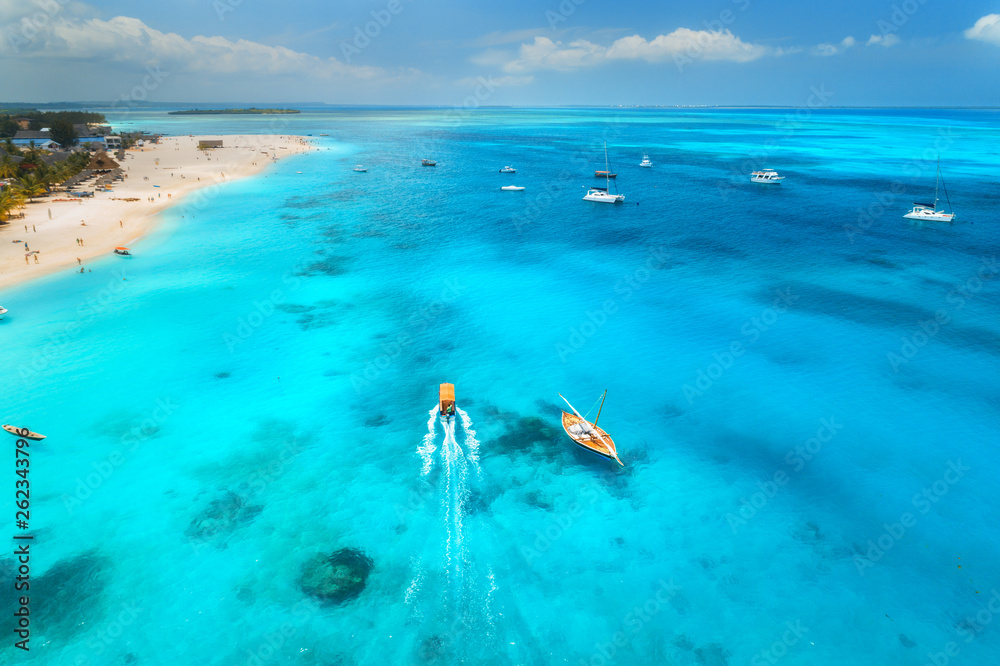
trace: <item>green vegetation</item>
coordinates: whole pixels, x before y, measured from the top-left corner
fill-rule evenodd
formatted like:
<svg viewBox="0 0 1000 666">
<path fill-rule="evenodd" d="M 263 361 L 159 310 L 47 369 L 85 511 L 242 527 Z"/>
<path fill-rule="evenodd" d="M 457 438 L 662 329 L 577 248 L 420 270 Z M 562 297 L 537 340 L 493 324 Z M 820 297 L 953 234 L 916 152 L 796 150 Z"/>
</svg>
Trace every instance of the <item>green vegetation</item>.
<svg viewBox="0 0 1000 666">
<path fill-rule="evenodd" d="M 93 112 L 75 111 L 60 111 L 44 112 L 31 109 L 0 109 L 0 137 L 13 137 L 21 128 L 14 119 L 26 119 L 30 121 L 27 129 L 37 131 L 45 127 L 54 128 L 58 125 L 67 125 L 72 129 L 72 124 L 102 124 L 107 122 L 103 114 Z"/>
<path fill-rule="evenodd" d="M 272 115 L 273 114 L 295 114 L 302 113 L 298 110 L 290 109 L 260 109 L 252 107 L 245 109 L 211 109 L 205 110 L 195 109 L 169 112 L 168 115 L 192 115 L 247 114 Z"/>
<path fill-rule="evenodd" d="M 5 223 L 13 212 L 35 198 L 46 194 L 52 186 L 64 182 L 81 171 L 88 163 L 90 158 L 87 153 L 73 153 L 65 160 L 48 165 L 41 159 L 43 151 L 33 147 L 21 150 L 8 139 L 0 145 L 4 152 L 0 159 L 0 179 L 6 180 L 7 184 L 0 188 L 0 224 Z M 18 163 L 17 157 L 22 158 Z"/>
</svg>

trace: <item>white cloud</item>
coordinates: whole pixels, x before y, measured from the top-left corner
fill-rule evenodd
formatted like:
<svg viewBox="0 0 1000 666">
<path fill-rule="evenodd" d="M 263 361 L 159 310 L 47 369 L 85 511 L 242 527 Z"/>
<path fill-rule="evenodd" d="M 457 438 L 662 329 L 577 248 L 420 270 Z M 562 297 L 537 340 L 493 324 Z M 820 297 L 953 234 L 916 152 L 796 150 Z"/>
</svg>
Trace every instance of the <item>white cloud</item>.
<svg viewBox="0 0 1000 666">
<path fill-rule="evenodd" d="M 534 76 L 530 75 L 524 76 L 520 76 L 508 75 L 510 76 L 492 77 L 469 77 L 458 80 L 456 84 L 462 88 L 473 88 L 481 85 L 489 87 L 506 87 L 528 85 L 534 81 Z"/>
<path fill-rule="evenodd" d="M 231 74 L 236 73 L 271 75 L 307 75 L 320 78 L 363 79 L 388 78 L 388 74 L 380 68 L 348 65 L 334 58 L 323 58 L 285 48 L 241 39 L 236 41 L 216 36 L 197 36 L 186 38 L 174 33 L 164 33 L 148 26 L 138 19 L 120 16 L 107 21 L 99 19 L 84 20 L 64 15 L 56 15 L 28 39 L 16 23 L 0 28 L 0 55 L 17 55 L 21 57 L 108 60 L 160 66 L 172 71 L 187 71 Z"/>
<path fill-rule="evenodd" d="M 811 50 L 811 54 L 819 56 L 831 56 L 839 54 L 855 46 L 857 42 L 853 36 L 848 36 L 838 44 L 824 43 L 818 45 Z"/>
<path fill-rule="evenodd" d="M 871 35 L 865 46 L 870 46 L 877 45 L 886 48 L 891 47 L 900 43 L 901 39 L 893 33 L 887 33 L 889 34 Z"/>
<path fill-rule="evenodd" d="M 968 39 L 982 41 L 1000 46 L 1000 14 L 989 14 L 979 19 L 973 27 L 964 31 L 964 36 Z"/>
<path fill-rule="evenodd" d="M 618 39 L 608 47 L 583 39 L 573 41 L 566 45 L 543 36 L 535 36 L 533 43 L 522 44 L 516 59 L 507 63 L 503 68 L 510 74 L 544 69 L 565 71 L 601 65 L 614 61 L 628 61 L 641 60 L 654 63 L 675 59 L 679 62 L 703 60 L 746 62 L 768 55 L 782 55 L 782 50 L 744 42 L 728 30 L 714 31 L 680 28 L 670 33 L 648 40 L 638 34 Z"/>
</svg>

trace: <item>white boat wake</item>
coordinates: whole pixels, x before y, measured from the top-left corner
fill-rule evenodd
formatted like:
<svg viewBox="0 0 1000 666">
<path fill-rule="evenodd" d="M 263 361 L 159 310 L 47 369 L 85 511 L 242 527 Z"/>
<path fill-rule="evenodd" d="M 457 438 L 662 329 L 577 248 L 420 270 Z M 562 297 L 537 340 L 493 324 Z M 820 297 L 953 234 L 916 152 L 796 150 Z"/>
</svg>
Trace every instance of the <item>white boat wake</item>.
<svg viewBox="0 0 1000 666">
<path fill-rule="evenodd" d="M 425 476 L 429 474 L 433 467 L 434 461 L 433 455 L 437 448 L 434 442 L 438 408 L 436 406 L 429 411 L 429 418 L 427 423 L 428 431 L 424 436 L 422 442 L 417 451 L 421 458 L 423 463 L 421 476 Z"/>
</svg>

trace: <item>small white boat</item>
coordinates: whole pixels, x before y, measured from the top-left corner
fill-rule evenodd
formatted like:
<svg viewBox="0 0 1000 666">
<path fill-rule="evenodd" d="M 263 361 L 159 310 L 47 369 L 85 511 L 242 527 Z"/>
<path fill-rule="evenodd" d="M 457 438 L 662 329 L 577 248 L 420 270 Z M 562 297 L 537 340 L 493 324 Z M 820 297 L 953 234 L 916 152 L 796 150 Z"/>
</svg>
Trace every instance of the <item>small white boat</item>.
<svg viewBox="0 0 1000 666">
<path fill-rule="evenodd" d="M 0 315 L 6 314 L 9 311 L 6 309 L 2 306 L 0 306 Z"/>
<path fill-rule="evenodd" d="M 501 173 L 516 173 L 516 169 L 515 169 L 511 166 L 505 166 L 498 172 Z"/>
<path fill-rule="evenodd" d="M 436 166 L 436 161 L 429 159 L 423 159 L 421 163 L 423 167 L 424 166 Z"/>
<path fill-rule="evenodd" d="M 355 172 L 367 172 L 367 168 L 361 165 L 356 165 L 354 169 L 352 170 Z"/>
<path fill-rule="evenodd" d="M 1 428 L 14 436 L 37 441 L 45 438 L 46 436 L 31 431 L 26 428 L 21 428 L 7 424 L 5 424 Z"/>
<path fill-rule="evenodd" d="M 605 203 L 617 203 L 624 202 L 626 196 L 619 194 L 610 194 L 607 188 L 592 187 L 588 191 L 583 200 L 587 201 Z"/>
<path fill-rule="evenodd" d="M 500 188 L 502 189 L 500 190 L 507 191 L 524 191 L 526 187 L 520 186 L 504 186 Z"/>
<path fill-rule="evenodd" d="M 779 175 L 774 169 L 761 169 L 763 170 L 753 172 L 751 175 L 751 182 L 757 183 L 774 184 L 778 184 L 785 178 Z"/>
<path fill-rule="evenodd" d="M 610 194 L 609 190 L 610 186 L 610 180 L 613 176 L 610 170 L 607 153 L 607 145 L 605 142 L 606 171 L 594 173 L 601 174 L 606 178 L 606 187 L 602 188 L 598 187 L 591 187 L 588 191 L 583 200 L 587 201 L 605 203 L 617 203 L 624 202 L 625 196 L 621 194 Z"/>
<path fill-rule="evenodd" d="M 639 166 L 646 168 L 651 168 L 653 165 L 650 160 L 648 155 L 644 153 L 643 158 Z"/>
<path fill-rule="evenodd" d="M 902 217 L 907 219 L 932 222 L 953 222 L 957 216 L 953 213 L 950 213 L 938 210 L 939 196 L 939 188 L 943 183 L 940 172 L 940 160 L 937 171 L 934 203 L 919 203 L 915 202 L 912 210 Z M 950 199 L 945 185 L 945 194 L 950 206 Z"/>
</svg>

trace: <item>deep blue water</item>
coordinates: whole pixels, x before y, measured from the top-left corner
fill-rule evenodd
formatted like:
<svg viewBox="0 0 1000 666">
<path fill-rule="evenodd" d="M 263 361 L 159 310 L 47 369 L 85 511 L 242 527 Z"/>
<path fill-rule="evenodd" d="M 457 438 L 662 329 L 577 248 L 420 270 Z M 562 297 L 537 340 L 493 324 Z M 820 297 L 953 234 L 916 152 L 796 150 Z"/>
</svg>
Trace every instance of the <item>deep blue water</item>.
<svg viewBox="0 0 1000 666">
<path fill-rule="evenodd" d="M 177 204 L 127 262 L 111 257 L 83 276 L 69 271 L 2 293 L 9 314 L 0 324 L 6 422 L 25 423 L 49 438 L 31 446 L 34 606 L 31 654 L 0 645 L 0 660 L 50 664 L 926 664 L 951 649 L 950 664 L 989 664 L 1000 651 L 1000 515 L 995 490 L 1000 468 L 1000 304 L 997 219 L 1000 111 L 742 110 L 344 110 L 278 118 L 168 116 L 156 110 L 111 118 L 118 126 L 176 133 L 309 133 L 319 150 L 279 162 L 261 176 L 221 186 Z M 345 548 L 363 551 L 373 565 L 362 594 L 340 605 L 315 605 L 300 587 L 301 571 L 311 557 Z M 600 424 L 614 436 L 625 468 L 578 450 L 560 430 L 560 392 L 585 412 L 608 389 Z M 902 218 L 911 201 L 932 197 L 938 153 L 958 224 L 915 227 Z M 606 142 L 625 205 L 583 203 Z M 432 416 L 439 382 L 454 382 L 464 418 L 450 431 Z M 13 534 L 13 447 L 11 443 L 0 507 Z M 751 168 L 774 167 L 788 178 L 779 188 L 748 183 Z M 637 167 L 644 151 L 656 166 Z"/>
</svg>

